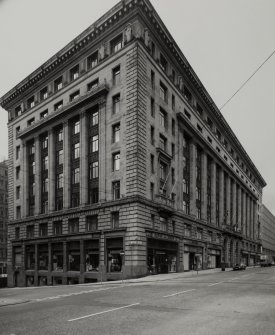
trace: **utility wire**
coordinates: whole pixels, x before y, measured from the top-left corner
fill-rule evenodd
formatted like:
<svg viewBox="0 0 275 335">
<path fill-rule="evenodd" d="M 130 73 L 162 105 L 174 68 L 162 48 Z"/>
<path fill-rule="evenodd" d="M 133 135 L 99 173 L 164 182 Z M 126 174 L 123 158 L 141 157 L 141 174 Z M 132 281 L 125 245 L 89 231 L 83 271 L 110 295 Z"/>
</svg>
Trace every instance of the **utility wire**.
<svg viewBox="0 0 275 335">
<path fill-rule="evenodd" d="M 250 80 L 264 65 L 275 53 L 275 49 L 264 61 L 253 73 L 239 88 L 219 109 L 222 110 L 237 94 Z"/>
</svg>

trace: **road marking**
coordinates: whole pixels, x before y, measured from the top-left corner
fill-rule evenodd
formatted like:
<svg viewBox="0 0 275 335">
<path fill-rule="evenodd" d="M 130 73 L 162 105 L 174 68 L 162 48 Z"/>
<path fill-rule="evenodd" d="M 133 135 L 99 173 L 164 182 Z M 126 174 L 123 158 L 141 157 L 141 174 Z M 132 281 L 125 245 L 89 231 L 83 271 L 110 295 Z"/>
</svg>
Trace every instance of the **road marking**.
<svg viewBox="0 0 275 335">
<path fill-rule="evenodd" d="M 118 310 L 127 308 L 141 304 L 139 303 L 135 303 L 133 304 L 132 304 L 116 308 L 115 308 L 108 310 L 92 314 L 76 318 L 68 320 L 68 322 L 70 322 L 80 320 L 82 319 L 91 317 L 107 313 Z"/>
<path fill-rule="evenodd" d="M 83 291 L 70 293 L 66 294 L 56 295 L 58 296 L 47 297 L 43 298 L 35 299 L 32 301 L 39 302 L 49 300 L 58 299 L 60 298 L 74 296 L 84 294 L 90 293 L 103 291 L 113 289 L 117 287 L 107 287 L 109 288 L 104 288 L 91 290 L 87 290 Z"/>
<path fill-rule="evenodd" d="M 207 285 L 210 286 L 214 286 L 225 282 L 223 281 L 215 283 L 214 283 Z"/>
<path fill-rule="evenodd" d="M 240 278 L 236 277 L 234 278 L 233 278 L 230 280 L 228 281 L 233 281 L 238 279 Z"/>
<path fill-rule="evenodd" d="M 165 298 L 174 296 L 182 294 L 188 292 L 194 291 L 197 289 L 192 289 L 184 291 L 174 293 L 169 295 L 163 296 L 163 298 Z"/>
</svg>

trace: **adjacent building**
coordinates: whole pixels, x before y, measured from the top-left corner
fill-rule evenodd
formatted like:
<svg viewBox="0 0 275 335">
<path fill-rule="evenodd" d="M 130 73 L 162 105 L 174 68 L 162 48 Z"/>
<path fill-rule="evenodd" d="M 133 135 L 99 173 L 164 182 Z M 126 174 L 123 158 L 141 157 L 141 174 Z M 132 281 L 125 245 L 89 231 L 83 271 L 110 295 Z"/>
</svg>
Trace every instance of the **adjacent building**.
<svg viewBox="0 0 275 335">
<path fill-rule="evenodd" d="M 7 161 L 2 161 L 4 162 L 0 162 L 0 277 L 7 274 L 7 235 L 8 223 L 7 225 L 8 219 L 8 168 Z"/>
<path fill-rule="evenodd" d="M 70 43 L 0 99 L 1 106 L 9 113 L 9 204 L 8 285 L 12 286 L 51 285 L 121 279 L 122 271 L 124 277 L 135 277 L 153 273 L 187 271 L 197 267 L 201 269 L 230 266 L 242 261 L 249 265 L 257 261 L 260 251 L 258 212 L 262 197 L 262 190 L 266 183 L 222 115 L 149 1 L 145 0 L 126 0 L 120 2 Z"/>
<path fill-rule="evenodd" d="M 275 218 L 274 216 L 268 209 L 265 205 L 262 205 L 261 215 L 261 219 L 260 219 L 262 227 L 261 231 L 262 251 L 263 256 L 266 257 L 267 263 L 270 264 L 274 264 L 275 262 Z"/>
</svg>

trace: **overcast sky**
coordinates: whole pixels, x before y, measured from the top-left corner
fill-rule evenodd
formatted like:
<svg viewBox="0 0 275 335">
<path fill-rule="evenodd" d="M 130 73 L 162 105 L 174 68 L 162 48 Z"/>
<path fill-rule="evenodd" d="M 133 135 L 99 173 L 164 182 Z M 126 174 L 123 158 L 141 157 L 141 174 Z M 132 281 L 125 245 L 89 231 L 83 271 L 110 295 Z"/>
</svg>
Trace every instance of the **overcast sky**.
<svg viewBox="0 0 275 335">
<path fill-rule="evenodd" d="M 275 49 L 274 37 L 275 29 L 275 0 L 152 0 L 152 3 L 191 65 L 219 108 Z M 69 42 L 119 1 L 113 0 L 0 0 L 0 96 L 3 95 Z M 240 92 L 222 111 L 224 116 L 258 169 L 268 184 L 264 189 L 263 203 L 275 214 L 275 175 L 274 171 L 275 161 L 274 147 L 275 143 L 274 127 L 275 115 L 275 54 Z M 0 108 L 0 159 L 8 157 L 7 112 Z"/>
</svg>

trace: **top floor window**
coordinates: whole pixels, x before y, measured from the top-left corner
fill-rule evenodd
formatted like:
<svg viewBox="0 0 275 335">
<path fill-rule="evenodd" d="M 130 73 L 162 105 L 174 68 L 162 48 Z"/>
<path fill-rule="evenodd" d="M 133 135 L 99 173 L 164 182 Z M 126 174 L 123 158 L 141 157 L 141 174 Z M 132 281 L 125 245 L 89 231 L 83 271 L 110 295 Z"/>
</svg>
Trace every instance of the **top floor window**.
<svg viewBox="0 0 275 335">
<path fill-rule="evenodd" d="M 168 91 L 166 86 L 161 82 L 160 83 L 160 96 L 166 103 L 168 100 Z"/>
<path fill-rule="evenodd" d="M 120 66 L 116 66 L 112 71 L 113 81 L 113 85 L 115 85 L 119 84 L 120 78 Z"/>
<path fill-rule="evenodd" d="M 88 69 L 90 69 L 94 67 L 98 64 L 98 51 L 96 51 L 87 58 L 87 65 Z"/>
<path fill-rule="evenodd" d="M 188 101 L 190 104 L 192 101 L 192 95 L 188 88 L 185 86 L 184 87 L 184 95 L 185 97 Z"/>
<path fill-rule="evenodd" d="M 115 38 L 111 41 L 111 53 L 114 53 L 118 51 L 122 48 L 122 44 L 123 40 L 122 34 L 121 34 Z"/>
<path fill-rule="evenodd" d="M 21 106 L 17 106 L 15 109 L 15 117 L 19 116 L 23 113 L 22 112 Z"/>
<path fill-rule="evenodd" d="M 71 69 L 70 72 L 70 79 L 71 81 L 76 80 L 79 76 L 79 65 L 77 65 Z"/>
<path fill-rule="evenodd" d="M 56 138 L 58 142 L 62 142 L 63 140 L 63 129 L 59 129 L 56 134 Z"/>
<path fill-rule="evenodd" d="M 63 80 L 62 76 L 58 78 L 54 81 L 54 88 L 55 92 L 61 89 L 62 89 L 63 85 Z"/>
<path fill-rule="evenodd" d="M 75 121 L 73 124 L 73 134 L 78 134 L 80 131 L 80 121 L 78 120 L 79 121 Z"/>
<path fill-rule="evenodd" d="M 45 100 L 48 96 L 48 88 L 47 87 L 43 88 L 40 92 L 40 100 Z"/>
<path fill-rule="evenodd" d="M 30 97 L 27 101 L 27 107 L 30 108 L 34 107 L 35 103 L 34 98 L 34 96 Z"/>
<path fill-rule="evenodd" d="M 167 70 L 168 63 L 165 57 L 161 54 L 160 55 L 160 66 L 165 73 Z"/>
<path fill-rule="evenodd" d="M 99 80 L 97 77 L 96 79 L 87 84 L 87 90 L 90 91 L 94 89 L 98 86 L 99 82 Z"/>
</svg>

